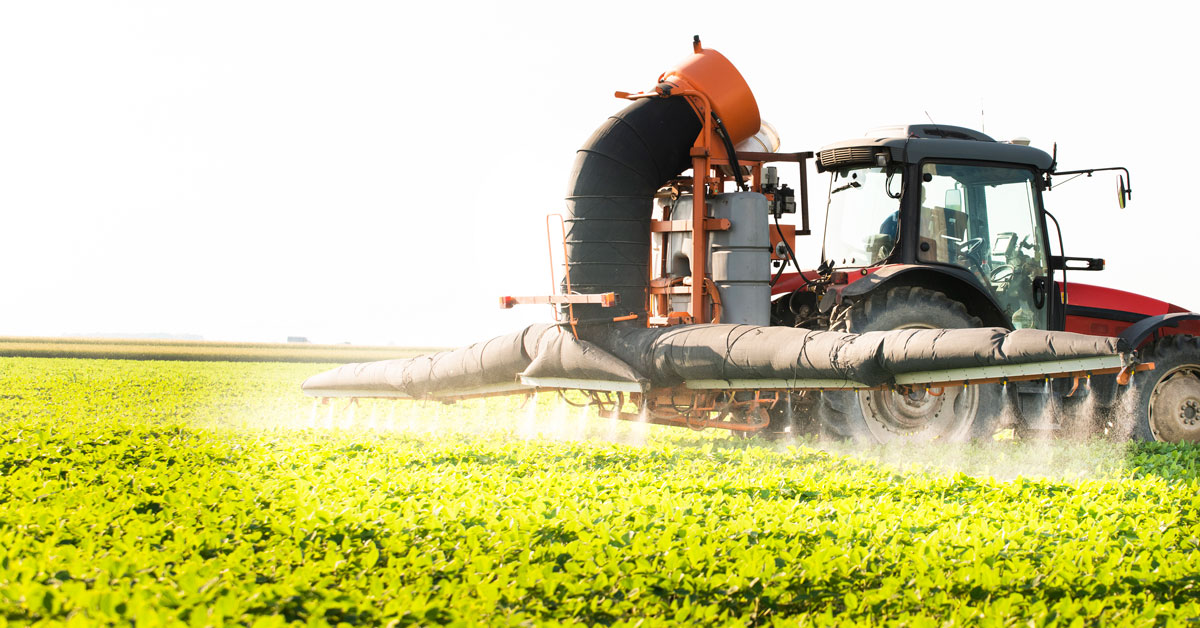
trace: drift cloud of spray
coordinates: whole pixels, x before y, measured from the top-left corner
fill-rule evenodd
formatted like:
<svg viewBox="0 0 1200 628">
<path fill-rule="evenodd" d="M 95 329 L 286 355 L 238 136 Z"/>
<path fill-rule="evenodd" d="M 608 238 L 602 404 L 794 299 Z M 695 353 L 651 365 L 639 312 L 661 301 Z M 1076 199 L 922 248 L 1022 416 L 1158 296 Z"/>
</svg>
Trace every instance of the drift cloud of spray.
<svg viewBox="0 0 1200 628">
<path fill-rule="evenodd" d="M 1126 394 L 1124 406 L 1105 411 L 1090 392 L 1090 381 L 1082 385 L 1088 387 L 1078 401 L 1067 404 L 1054 394 L 1046 394 L 1041 408 L 1033 408 L 1029 420 L 1034 425 L 1059 425 L 1059 430 L 1018 434 L 1015 428 L 1000 431 L 993 438 L 962 443 L 944 442 L 897 441 L 880 445 L 867 445 L 827 440 L 811 443 L 815 447 L 830 453 L 874 461 L 908 472 L 961 473 L 969 476 L 1011 480 L 1021 477 L 1033 479 L 1076 480 L 1121 477 L 1127 469 L 1128 438 L 1133 425 L 1133 394 Z M 1016 425 L 1017 408 L 1011 402 L 1003 405 L 1001 425 Z"/>
<path fill-rule="evenodd" d="M 1045 439 L 1027 440 L 1006 439 L 983 443 L 944 443 L 896 442 L 880 445 L 859 445 L 843 442 L 818 442 L 811 446 L 833 454 L 874 461 L 907 473 L 960 473 L 968 476 L 1006 481 L 1018 478 L 1066 480 L 1077 480 L 1119 477 L 1126 468 L 1125 459 L 1127 445 L 1106 440 L 1094 439 L 1082 441 Z"/>
<path fill-rule="evenodd" d="M 644 422 L 619 420 L 612 417 L 613 413 L 581 400 L 568 401 L 552 392 L 527 398 L 519 397 L 467 400 L 452 404 L 430 401 L 398 401 L 379 399 L 345 399 L 311 400 L 305 411 L 297 411 L 295 405 L 254 408 L 220 408 L 215 413 L 223 417 L 219 425 L 224 428 L 332 432 L 355 435 L 384 437 L 390 435 L 431 439 L 447 436 L 485 440 L 588 442 L 641 446 L 647 444 L 651 426 Z"/>
<path fill-rule="evenodd" d="M 699 431 L 620 420 L 581 399 L 568 400 L 550 392 L 526 400 L 520 397 L 465 401 L 450 405 L 438 402 L 330 399 L 328 403 L 314 402 L 306 413 L 260 409 L 237 423 L 262 429 L 307 430 L 357 435 L 365 439 L 394 437 L 424 439 L 504 440 L 537 443 L 591 443 L 601 446 L 647 447 L 652 446 L 761 448 L 784 456 L 813 449 L 890 467 L 904 473 L 955 474 L 1006 481 L 1021 477 L 1070 481 L 1121 477 L 1127 470 L 1127 437 L 1132 424 L 1130 408 L 1116 408 L 1105 418 L 1108 434 L 1084 436 L 1077 424 L 1093 420 L 1098 409 L 1090 395 L 1070 409 L 1074 416 L 1065 420 L 1062 402 L 1044 404 L 1042 420 L 1063 422 L 1067 428 L 1053 438 L 1017 438 L 1010 429 L 991 441 L 963 443 L 902 441 L 879 445 L 865 445 L 829 439 L 788 435 L 773 440 L 760 436 L 747 440 L 719 429 Z M 1012 419 L 1013 407 L 1004 409 Z"/>
</svg>

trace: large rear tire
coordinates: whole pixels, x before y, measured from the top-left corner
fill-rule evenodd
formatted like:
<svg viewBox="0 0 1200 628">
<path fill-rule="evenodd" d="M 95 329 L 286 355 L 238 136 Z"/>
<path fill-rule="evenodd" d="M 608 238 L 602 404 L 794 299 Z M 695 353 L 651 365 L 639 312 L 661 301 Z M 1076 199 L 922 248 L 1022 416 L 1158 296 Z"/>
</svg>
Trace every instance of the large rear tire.
<svg viewBox="0 0 1200 628">
<path fill-rule="evenodd" d="M 1126 393 L 1133 395 L 1131 412 L 1133 419 L 1132 437 L 1138 440 L 1172 442 L 1200 442 L 1200 338 L 1186 335 L 1170 335 L 1157 340 L 1142 352 L 1142 361 L 1155 363 L 1155 369 L 1136 373 L 1133 387 Z"/>
<path fill-rule="evenodd" d="M 867 443 L 884 443 L 896 440 L 938 440 L 956 442 L 990 437 L 999 426 L 1005 403 L 1000 385 L 972 385 L 913 391 L 907 394 L 891 391 L 839 392 L 825 394 L 825 403 L 821 413 L 821 425 L 827 436 Z M 983 326 L 981 319 L 970 314 L 963 304 L 946 297 L 943 293 L 920 287 L 901 286 L 879 291 L 850 304 L 835 314 L 831 329 L 856 333 L 912 328 L 966 328 Z"/>
</svg>

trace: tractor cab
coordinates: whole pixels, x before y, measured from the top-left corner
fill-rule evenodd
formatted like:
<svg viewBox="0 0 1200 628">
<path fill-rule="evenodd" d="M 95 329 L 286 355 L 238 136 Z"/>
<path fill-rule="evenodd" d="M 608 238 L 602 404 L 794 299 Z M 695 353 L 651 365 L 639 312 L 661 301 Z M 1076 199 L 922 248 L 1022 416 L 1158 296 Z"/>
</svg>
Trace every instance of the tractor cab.
<svg viewBox="0 0 1200 628">
<path fill-rule="evenodd" d="M 874 130 L 867 137 L 827 146 L 818 153 L 818 171 L 831 172 L 823 250 L 824 265 L 859 278 L 883 269 L 911 274 L 910 284 L 933 287 L 954 296 L 986 323 L 1013 328 L 1054 328 L 1051 306 L 1051 260 L 1042 208 L 1041 185 L 1054 160 L 1049 154 L 1024 144 L 999 142 L 975 130 L 943 125 L 912 125 Z"/>
</svg>

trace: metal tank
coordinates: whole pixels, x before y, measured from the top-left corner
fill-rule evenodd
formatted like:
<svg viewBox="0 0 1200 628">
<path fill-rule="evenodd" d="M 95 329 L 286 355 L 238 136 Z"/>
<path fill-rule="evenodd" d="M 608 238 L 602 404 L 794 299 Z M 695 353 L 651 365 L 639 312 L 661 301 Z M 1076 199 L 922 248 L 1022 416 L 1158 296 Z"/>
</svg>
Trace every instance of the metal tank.
<svg viewBox="0 0 1200 628">
<path fill-rule="evenodd" d="M 764 195 L 751 192 L 734 192 L 711 197 L 707 203 L 712 218 L 730 219 L 731 229 L 712 232 L 707 263 L 722 303 L 720 322 L 768 326 L 770 310 L 770 248 L 768 203 Z M 667 252 L 669 273 L 674 277 L 690 276 L 691 260 L 691 233 L 681 232 L 670 235 Z M 691 217 L 692 197 L 683 195 L 675 204 L 671 214 L 671 220 L 685 220 Z M 671 298 L 671 310 L 687 311 L 689 297 L 676 295 Z"/>
</svg>

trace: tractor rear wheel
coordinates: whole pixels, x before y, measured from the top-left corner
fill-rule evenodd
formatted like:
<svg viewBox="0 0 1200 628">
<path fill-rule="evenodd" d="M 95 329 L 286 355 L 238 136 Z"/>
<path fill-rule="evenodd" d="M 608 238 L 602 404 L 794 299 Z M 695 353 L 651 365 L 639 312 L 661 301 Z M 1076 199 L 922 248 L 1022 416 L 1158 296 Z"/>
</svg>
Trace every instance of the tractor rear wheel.
<svg viewBox="0 0 1200 628">
<path fill-rule="evenodd" d="M 884 443 L 902 439 L 959 441 L 989 437 L 996 431 L 1004 405 L 1001 385 L 990 384 L 926 389 L 902 393 L 889 390 L 825 393 L 826 403 L 821 414 L 822 426 L 830 436 L 864 442 Z M 835 314 L 832 330 L 856 333 L 917 328 L 965 328 L 982 326 L 982 320 L 968 313 L 964 305 L 947 297 L 943 293 L 920 287 L 901 286 L 879 291 L 851 304 Z"/>
<path fill-rule="evenodd" d="M 1136 372 L 1133 387 L 1128 391 L 1135 405 L 1131 410 L 1133 421 L 1132 438 L 1145 441 L 1186 442 L 1200 442 L 1200 338 L 1186 335 L 1170 335 L 1157 340 L 1142 352 L 1142 361 L 1155 363 L 1155 370 Z"/>
</svg>

